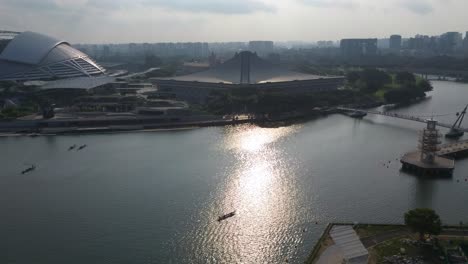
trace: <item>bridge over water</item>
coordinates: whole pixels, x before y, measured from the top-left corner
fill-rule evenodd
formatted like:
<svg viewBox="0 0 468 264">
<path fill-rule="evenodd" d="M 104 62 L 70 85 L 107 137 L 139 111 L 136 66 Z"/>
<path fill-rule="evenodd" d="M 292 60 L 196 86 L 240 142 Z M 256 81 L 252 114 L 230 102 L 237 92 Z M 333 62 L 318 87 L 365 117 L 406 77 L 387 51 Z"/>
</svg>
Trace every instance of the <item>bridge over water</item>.
<svg viewBox="0 0 468 264">
<path fill-rule="evenodd" d="M 419 116 L 415 116 L 397 113 L 380 111 L 374 110 L 367 110 L 351 108 L 342 107 L 338 107 L 337 109 L 342 111 L 357 112 L 385 116 L 400 119 L 413 121 L 423 123 L 427 123 L 427 118 L 424 118 Z M 454 127 L 454 125 L 445 123 L 437 122 L 437 125 L 441 127 L 448 128 L 450 129 Z M 468 128 L 459 127 L 457 130 L 465 132 L 468 132 Z"/>
</svg>

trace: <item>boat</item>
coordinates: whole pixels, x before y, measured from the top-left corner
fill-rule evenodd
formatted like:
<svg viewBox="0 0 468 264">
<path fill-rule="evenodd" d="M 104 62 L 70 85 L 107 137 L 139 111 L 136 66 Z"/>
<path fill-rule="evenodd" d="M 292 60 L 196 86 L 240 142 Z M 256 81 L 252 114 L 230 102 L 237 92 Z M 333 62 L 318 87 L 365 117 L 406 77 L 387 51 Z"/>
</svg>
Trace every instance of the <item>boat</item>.
<svg viewBox="0 0 468 264">
<path fill-rule="evenodd" d="M 464 134 L 464 132 L 458 129 L 454 128 L 452 128 L 446 135 L 445 133 L 445 137 L 448 138 L 456 139 L 462 137 Z"/>
<path fill-rule="evenodd" d="M 368 115 L 367 114 L 366 112 L 359 111 L 355 111 L 349 114 L 349 116 L 353 118 L 362 118 Z"/>
<path fill-rule="evenodd" d="M 35 170 L 36 169 L 35 165 L 31 165 L 30 167 L 26 169 L 21 172 L 23 174 L 25 174 Z"/>
<path fill-rule="evenodd" d="M 86 144 L 81 146 L 77 149 L 80 150 L 81 150 L 87 147 L 87 145 Z"/>
<path fill-rule="evenodd" d="M 235 211 L 232 212 L 221 216 L 219 216 L 217 221 L 220 222 L 229 218 L 233 217 L 235 215 Z"/>
<path fill-rule="evenodd" d="M 75 144 L 71 146 L 70 146 L 68 150 L 70 150 L 68 151 L 72 150 L 76 148 L 76 144 Z"/>
</svg>

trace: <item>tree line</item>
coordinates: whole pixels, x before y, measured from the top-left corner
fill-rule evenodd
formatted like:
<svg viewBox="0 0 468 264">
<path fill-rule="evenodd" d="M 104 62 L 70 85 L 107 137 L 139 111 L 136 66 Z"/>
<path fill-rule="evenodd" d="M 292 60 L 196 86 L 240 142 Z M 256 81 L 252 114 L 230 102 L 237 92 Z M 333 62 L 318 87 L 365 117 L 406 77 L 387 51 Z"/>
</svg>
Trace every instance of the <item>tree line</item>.
<svg viewBox="0 0 468 264">
<path fill-rule="evenodd" d="M 346 77 L 349 88 L 362 92 L 366 94 L 376 95 L 380 92 L 383 96 L 385 103 L 405 103 L 410 102 L 416 99 L 425 97 L 427 92 L 432 90 L 432 86 L 428 81 L 421 78 L 417 78 L 414 74 L 403 71 L 392 74 L 378 69 L 369 68 L 359 71 L 351 71 L 347 73 Z"/>
</svg>

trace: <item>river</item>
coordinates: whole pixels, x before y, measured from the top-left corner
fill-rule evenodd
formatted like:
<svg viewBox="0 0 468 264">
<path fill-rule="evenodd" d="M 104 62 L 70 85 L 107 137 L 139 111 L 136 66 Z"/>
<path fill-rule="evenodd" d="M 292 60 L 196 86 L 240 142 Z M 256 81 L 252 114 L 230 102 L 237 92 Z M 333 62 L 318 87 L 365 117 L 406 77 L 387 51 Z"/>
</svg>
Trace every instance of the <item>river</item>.
<svg viewBox="0 0 468 264">
<path fill-rule="evenodd" d="M 0 162 L 0 262 L 20 264 L 88 263 L 279 263 L 288 259 L 290 263 L 303 263 L 328 222 L 402 223 L 404 211 L 418 207 L 430 207 L 436 209 L 445 224 L 457 224 L 461 221 L 468 222 L 468 181 L 468 160 L 457 161 L 454 177 L 447 179 L 423 179 L 400 172 L 399 156 L 417 148 L 418 132 L 425 124 L 379 116 L 369 116 L 359 121 L 339 114 L 283 128 L 261 128 L 251 125 L 206 128 L 173 132 L 129 133 L 72 136 L 0 138 L 1 157 Z M 433 116 L 442 121 L 453 123 L 456 111 L 461 111 L 468 102 L 468 85 L 437 81 L 427 100 L 395 111 L 410 114 Z M 218 216 L 236 210 L 236 216 L 220 223 L 216 221 Z M 33 162 L 38 168 L 33 172 L 22 176 L 19 172 Z M 68 146 L 87 144 L 87 149 L 68 151 Z"/>
</svg>

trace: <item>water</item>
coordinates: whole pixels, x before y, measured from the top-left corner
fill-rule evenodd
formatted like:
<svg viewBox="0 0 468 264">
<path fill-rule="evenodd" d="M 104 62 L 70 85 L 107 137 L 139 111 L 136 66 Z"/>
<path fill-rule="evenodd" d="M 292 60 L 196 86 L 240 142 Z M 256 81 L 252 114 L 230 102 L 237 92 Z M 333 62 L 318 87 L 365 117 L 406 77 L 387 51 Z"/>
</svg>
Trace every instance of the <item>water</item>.
<svg viewBox="0 0 468 264">
<path fill-rule="evenodd" d="M 468 208 L 465 203 L 468 198 L 468 160 L 458 161 L 453 179 L 425 180 L 401 172 L 397 159 L 404 153 L 416 148 L 418 132 L 425 124 L 370 115 L 361 121 L 338 115 L 289 127 L 272 129 L 244 126 L 169 132 L 27 138 L 0 138 L 1 157 L 0 162 L 0 263 L 277 263 L 282 262 L 303 263 L 327 222 L 402 223 L 404 211 L 417 207 L 433 207 L 447 224 L 457 224 L 461 221 L 468 221 Z M 454 122 L 454 112 L 460 111 L 468 101 L 468 85 L 445 82 L 433 82 L 436 88 L 427 101 L 394 111 L 421 115 L 452 114 L 438 117 L 442 122 Z M 219 224 L 216 220 L 219 214 L 237 211 L 234 217 Z M 37 164 L 37 171 L 21 176 L 20 171 L 31 163 Z M 66 151 L 73 144 L 88 144 L 83 151 Z"/>
</svg>

